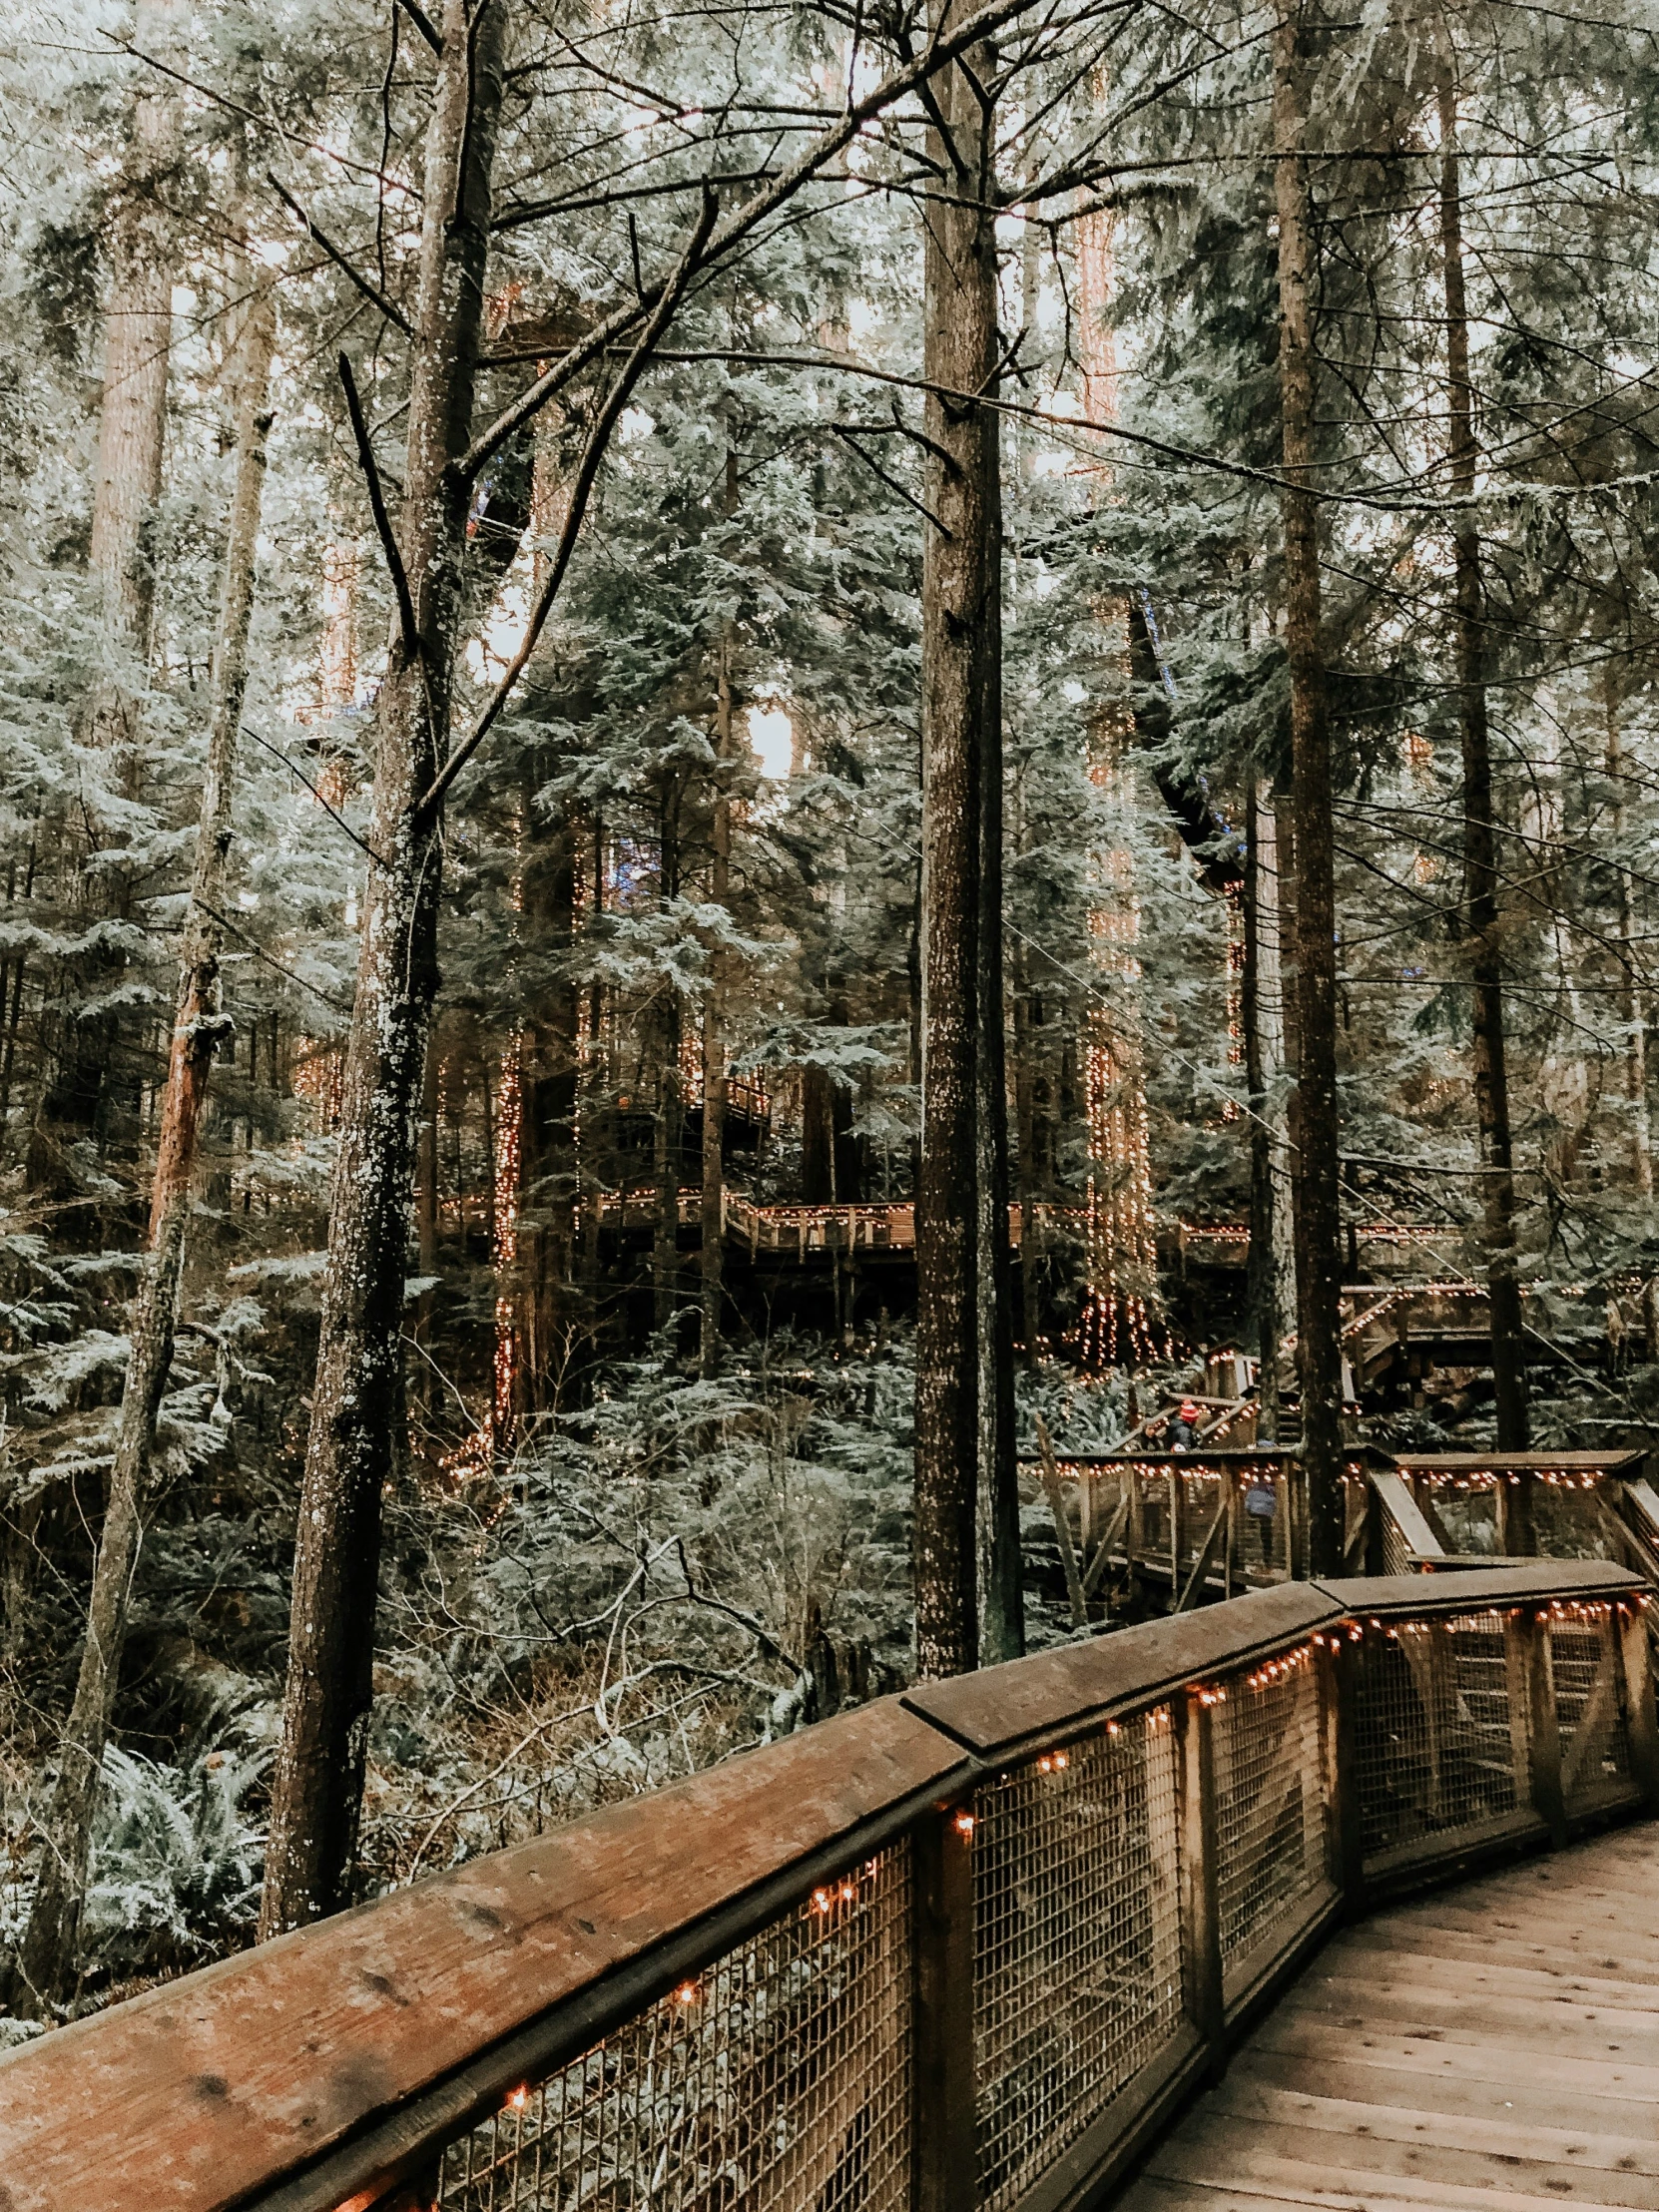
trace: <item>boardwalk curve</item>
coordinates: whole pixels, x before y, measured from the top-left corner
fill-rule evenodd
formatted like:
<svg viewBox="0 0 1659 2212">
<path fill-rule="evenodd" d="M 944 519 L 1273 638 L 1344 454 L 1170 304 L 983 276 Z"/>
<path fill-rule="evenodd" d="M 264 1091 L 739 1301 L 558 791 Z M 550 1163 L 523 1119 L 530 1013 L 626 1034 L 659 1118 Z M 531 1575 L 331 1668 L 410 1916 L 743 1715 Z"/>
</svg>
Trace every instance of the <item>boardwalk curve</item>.
<svg viewBox="0 0 1659 2212">
<path fill-rule="evenodd" d="M 1534 2212 L 1545 2203 L 1651 2211 L 1659 2202 L 1659 1824 L 1650 1822 L 1389 1910 L 1334 1937 L 1234 2056 L 1225 2078 L 1193 2107 L 1121 2200 L 1120 2212 L 1421 2212 L 1422 2207 Z"/>
</svg>

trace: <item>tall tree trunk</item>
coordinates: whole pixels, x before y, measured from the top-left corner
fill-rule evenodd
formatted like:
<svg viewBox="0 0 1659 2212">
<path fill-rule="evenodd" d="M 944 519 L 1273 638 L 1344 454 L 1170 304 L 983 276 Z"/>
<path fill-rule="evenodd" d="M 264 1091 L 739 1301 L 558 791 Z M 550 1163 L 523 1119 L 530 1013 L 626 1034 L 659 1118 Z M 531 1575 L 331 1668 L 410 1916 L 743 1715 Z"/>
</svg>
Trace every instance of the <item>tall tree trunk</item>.
<svg viewBox="0 0 1659 2212">
<path fill-rule="evenodd" d="M 526 887 L 525 905 L 536 917 L 541 941 L 552 949 L 556 968 L 524 1033 L 515 1329 L 518 1341 L 516 1412 L 524 1416 L 554 1405 L 575 1336 L 574 1229 L 580 993 L 571 969 L 576 922 L 575 821 L 569 813 L 536 834 L 532 847 L 534 880 Z"/>
<path fill-rule="evenodd" d="M 1456 101 L 1447 57 L 1442 47 L 1438 95 L 1441 143 L 1440 216 L 1447 331 L 1450 483 L 1455 502 L 1453 530 L 1456 661 L 1463 779 L 1465 910 L 1471 981 L 1472 1074 L 1482 1158 L 1482 1237 L 1486 1258 L 1498 1450 L 1524 1451 L 1528 1442 L 1527 1392 L 1521 1296 L 1516 1263 L 1512 1142 L 1508 1100 L 1497 886 L 1498 880 L 1487 707 L 1482 559 L 1472 508 L 1477 464 L 1462 252 Z M 1533 1548 L 1523 1483 L 1508 1546 L 1528 1552 Z"/>
<path fill-rule="evenodd" d="M 1293 1194 L 1298 1262 L 1298 1342 L 1311 1573 L 1330 1574 L 1341 1570 L 1344 1524 L 1340 1296 L 1341 1290 L 1339 1126 L 1336 1060 L 1337 1015 L 1331 750 L 1322 653 L 1316 462 L 1316 381 L 1311 290 L 1314 281 L 1312 216 L 1306 155 L 1309 63 L 1301 0 L 1282 0 L 1274 47 L 1274 135 L 1281 317 L 1280 373 L 1285 487 L 1282 498 L 1288 655 L 1292 706 L 1292 787 L 1297 878 L 1295 933 L 1298 1054 L 1292 1116 Z"/>
<path fill-rule="evenodd" d="M 1626 860 L 1626 779 L 1619 728 L 1619 706 L 1611 664 L 1605 678 L 1606 771 L 1612 789 L 1614 837 L 1617 851 L 1619 942 L 1622 959 L 1621 1013 L 1627 1039 L 1624 1066 L 1626 1094 L 1629 1102 L 1633 1176 L 1636 1192 L 1650 1210 L 1655 1188 L 1651 1117 L 1648 1096 L 1648 1024 L 1638 976 L 1641 963 L 1632 874 Z M 1659 1357 L 1659 1299 L 1652 1274 L 1643 1286 L 1642 1313 L 1647 1358 Z"/>
<path fill-rule="evenodd" d="M 679 1194 L 684 1138 L 684 1089 L 681 1059 L 684 1037 L 684 1008 L 679 988 L 665 978 L 660 1023 L 660 1061 L 657 1114 L 654 1131 L 654 1171 L 656 1215 L 652 1268 L 654 1325 L 659 1331 L 669 1326 L 677 1307 L 680 1289 L 679 1230 Z M 661 799 L 659 896 L 665 904 L 679 896 L 680 887 L 679 795 L 665 786 Z"/>
<path fill-rule="evenodd" d="M 93 492 L 90 566 L 113 659 L 94 684 L 87 706 L 85 740 L 110 758 L 112 783 L 136 797 L 140 732 L 139 675 L 149 655 L 155 586 L 148 528 L 162 487 L 175 268 L 175 237 L 167 187 L 178 160 L 182 112 L 176 83 L 146 71 L 133 105 L 110 237 L 111 281 L 103 318 L 104 370 Z M 66 1158 L 66 1145 L 103 1131 L 110 1066 L 122 1022 L 103 1008 L 82 1012 L 85 1001 L 102 999 L 120 980 L 123 956 L 102 945 L 69 963 L 56 1070 L 42 1099 L 27 1159 L 29 1185 L 69 1193 L 82 1182 Z M 125 917 L 132 893 L 124 869 L 107 866 L 82 872 L 76 896 L 88 923 Z M 188 14 L 184 0 L 138 0 L 133 27 L 134 42 L 146 55 L 167 57 Z M 92 815 L 88 840 L 94 849 L 121 840 Z"/>
<path fill-rule="evenodd" d="M 714 951 L 703 1019 L 702 1050 L 703 1097 L 701 1243 L 702 1302 L 701 1367 L 706 1378 L 716 1373 L 719 1360 L 724 1289 L 724 1150 L 728 1086 L 726 1027 L 727 955 Z M 722 639 L 718 684 L 710 888 L 710 901 L 724 909 L 730 894 L 731 811 L 729 783 L 733 738 L 732 640 L 729 634 Z"/>
<path fill-rule="evenodd" d="M 1024 940 L 1016 947 L 1013 986 L 1015 1119 L 1015 1148 L 1019 1218 L 1021 1336 L 1023 1364 L 1029 1369 L 1038 1365 L 1040 1325 L 1040 1284 L 1036 1206 L 1040 1190 L 1037 1163 L 1035 1083 L 1035 1025 L 1032 1020 L 1032 992 Z"/>
<path fill-rule="evenodd" d="M 523 905 L 537 942 L 552 949 L 554 967 L 546 985 L 533 993 L 523 1032 L 523 1103 L 514 1319 L 517 1341 L 515 1416 L 522 1418 L 556 1405 L 573 1358 L 579 1326 L 576 1256 L 578 1073 L 581 1057 L 581 994 L 573 971 L 580 847 L 584 832 L 584 811 L 570 799 L 550 824 L 539 815 L 533 793 L 560 764 L 543 757 L 528 778 L 521 811 L 525 851 Z M 537 419 L 529 523 L 534 596 L 544 588 L 568 511 L 570 489 L 566 419 L 552 407 Z"/>
<path fill-rule="evenodd" d="M 1279 1423 L 1279 1318 L 1273 1106 L 1270 1087 L 1272 1017 L 1266 1015 L 1267 990 L 1278 978 L 1270 973 L 1264 920 L 1270 909 L 1263 897 L 1278 861 L 1271 804 L 1265 805 L 1263 789 L 1252 772 L 1247 798 L 1242 1005 L 1247 1093 L 1250 1116 L 1250 1231 L 1247 1300 L 1258 1356 L 1258 1442 L 1276 1442 Z M 1277 964 L 1277 902 L 1272 907 L 1274 968 Z"/>
<path fill-rule="evenodd" d="M 198 1133 L 215 1052 L 233 1027 L 223 1009 L 220 974 L 227 861 L 232 838 L 235 769 L 244 697 L 269 425 L 268 392 L 276 335 L 275 301 L 269 277 L 254 290 L 242 342 L 235 480 L 215 673 L 214 698 L 185 949 L 153 1186 L 148 1259 L 133 1312 L 130 1351 L 104 1524 L 94 1568 L 86 1635 L 72 1708 L 60 1745 L 58 1776 L 44 1823 L 39 1878 L 18 1964 L 19 1994 L 42 2017 L 67 1997 L 73 1985 L 93 1819 L 123 1658 L 130 1595 L 149 1502 L 157 1417 L 173 1355 Z"/>
<path fill-rule="evenodd" d="M 0 994 L 0 1021 L 4 1027 L 4 1042 L 0 1049 L 0 1146 L 4 1145 L 9 1128 L 9 1115 L 27 963 L 26 956 L 21 950 L 10 970 L 10 1003 Z M 37 864 L 37 843 L 32 836 L 27 859 L 22 895 L 25 902 L 32 900 Z"/>
<path fill-rule="evenodd" d="M 423 805 L 443 755 L 469 490 L 451 463 L 468 444 L 490 224 L 490 191 L 504 64 L 506 0 L 489 0 L 474 14 L 462 0 L 447 0 L 425 154 L 423 218 L 399 548 L 414 605 L 415 644 L 394 630 L 379 700 L 370 843 L 378 856 L 370 871 L 345 1072 L 308 1446 L 297 1523 L 283 1732 L 275 1778 L 260 1933 L 266 1937 L 335 1911 L 349 1901 L 366 1752 L 383 1493 L 397 1472 L 406 1427 L 401 1334 L 416 1122 L 436 969 L 436 925 L 442 865 L 441 808 Z"/>
<path fill-rule="evenodd" d="M 938 116 L 927 143 L 948 188 L 926 205 L 924 367 L 929 460 L 923 572 L 921 980 L 922 984 L 922 1147 L 917 1209 L 914 1565 L 918 1670 L 926 1677 L 962 1672 L 1019 1646 L 1017 1495 L 1013 1494 L 1007 1300 L 1007 1174 L 1001 1004 L 1000 513 L 996 414 L 989 408 L 940 398 L 938 387 L 974 395 L 990 391 L 997 363 L 995 225 L 989 202 L 993 118 L 979 88 L 990 75 L 990 57 L 978 53 L 934 79 Z"/>
</svg>

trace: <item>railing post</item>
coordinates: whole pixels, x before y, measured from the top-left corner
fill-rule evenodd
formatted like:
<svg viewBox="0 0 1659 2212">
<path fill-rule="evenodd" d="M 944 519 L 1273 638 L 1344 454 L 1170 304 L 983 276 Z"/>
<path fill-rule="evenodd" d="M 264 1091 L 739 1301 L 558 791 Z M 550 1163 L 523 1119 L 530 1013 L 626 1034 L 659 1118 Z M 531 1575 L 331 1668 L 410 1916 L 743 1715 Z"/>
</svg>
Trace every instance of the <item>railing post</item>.
<svg viewBox="0 0 1659 2212">
<path fill-rule="evenodd" d="M 1623 1665 L 1631 1775 L 1651 1809 L 1659 1810 L 1659 1719 L 1656 1715 L 1650 1640 L 1645 1608 L 1639 1601 L 1616 1613 Z"/>
<path fill-rule="evenodd" d="M 912 2175 L 912 2212 L 973 2212 L 976 2185 L 973 2009 L 974 1916 L 971 1809 L 966 1805 L 928 1814 L 912 1830 L 912 1940 L 914 1961 Z"/>
<path fill-rule="evenodd" d="M 1330 1875 L 1343 1894 L 1345 1917 L 1356 1918 L 1365 1908 L 1364 1829 L 1358 1758 L 1358 1730 L 1365 1647 L 1363 1641 L 1339 1630 L 1318 1643 Z"/>
<path fill-rule="evenodd" d="M 1214 1770 L 1212 1691 L 1190 1686 L 1173 1711 L 1180 1736 L 1179 1754 L 1182 1900 L 1181 1921 L 1183 1995 L 1188 2018 L 1210 2047 L 1214 2064 L 1219 2069 L 1225 2020 L 1218 1883 L 1218 1836 Z"/>
<path fill-rule="evenodd" d="M 1512 1710 L 1517 1697 L 1524 1716 L 1527 1756 L 1527 1778 L 1533 1808 L 1548 1830 L 1551 1848 L 1559 1848 L 1568 1840 L 1561 1776 L 1561 1752 L 1550 1655 L 1547 1609 L 1530 1605 L 1519 1609 L 1506 1632 L 1507 1674 Z"/>
</svg>

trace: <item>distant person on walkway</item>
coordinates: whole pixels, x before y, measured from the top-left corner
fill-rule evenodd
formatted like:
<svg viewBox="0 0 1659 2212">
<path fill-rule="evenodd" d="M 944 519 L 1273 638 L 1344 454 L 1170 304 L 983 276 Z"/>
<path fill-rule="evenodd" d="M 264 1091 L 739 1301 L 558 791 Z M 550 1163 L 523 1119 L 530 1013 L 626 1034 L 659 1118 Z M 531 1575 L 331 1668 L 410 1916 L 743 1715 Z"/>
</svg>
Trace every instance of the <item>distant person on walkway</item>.
<svg viewBox="0 0 1659 2212">
<path fill-rule="evenodd" d="M 1178 1452 L 1190 1450 L 1196 1441 L 1201 1414 L 1198 1405 L 1190 1398 L 1183 1401 L 1169 1431 L 1169 1449 Z"/>
</svg>

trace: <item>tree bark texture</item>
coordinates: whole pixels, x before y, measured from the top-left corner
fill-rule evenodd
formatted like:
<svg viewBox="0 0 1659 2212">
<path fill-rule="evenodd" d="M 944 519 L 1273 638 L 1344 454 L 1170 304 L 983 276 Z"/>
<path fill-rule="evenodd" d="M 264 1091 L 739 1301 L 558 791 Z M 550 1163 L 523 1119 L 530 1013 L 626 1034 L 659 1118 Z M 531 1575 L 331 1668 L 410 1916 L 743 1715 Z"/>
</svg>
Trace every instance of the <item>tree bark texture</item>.
<svg viewBox="0 0 1659 2212">
<path fill-rule="evenodd" d="M 922 1148 L 916 1214 L 917 1264 L 914 1534 L 917 1665 L 924 1677 L 962 1672 L 1019 1644 L 1017 1494 L 1013 1494 L 1008 1305 L 1006 1105 L 1002 1090 L 1000 612 L 1000 513 L 996 416 L 991 409 L 941 397 L 936 387 L 926 397 L 928 523 L 924 525 L 922 715 Z M 939 117 L 929 134 L 929 153 L 952 186 L 926 205 L 924 373 L 931 385 L 973 395 L 990 390 L 998 358 L 994 220 L 989 205 L 992 115 L 980 93 L 988 58 L 977 54 L 978 69 L 953 64 L 933 81 Z"/>
<path fill-rule="evenodd" d="M 1516 1263 L 1512 1134 L 1508 1101 L 1496 845 L 1487 704 L 1483 573 L 1479 537 L 1472 513 L 1478 455 L 1469 371 L 1456 103 L 1448 65 L 1443 55 L 1438 91 L 1441 136 L 1440 219 L 1446 312 L 1450 482 L 1453 500 L 1455 649 L 1463 782 L 1463 844 L 1466 924 L 1471 986 L 1472 1074 L 1482 1159 L 1482 1225 L 1491 1327 L 1497 1449 L 1525 1451 L 1529 1430 L 1521 1296 Z"/>
<path fill-rule="evenodd" d="M 717 949 L 712 954 L 707 997 L 704 1004 L 702 1044 L 701 1271 L 702 1276 L 701 1369 L 706 1378 L 718 1370 L 724 1302 L 724 1154 L 727 1102 L 726 955 Z M 715 764 L 711 834 L 710 901 L 724 909 L 730 895 L 731 804 L 729 785 L 733 747 L 732 639 L 727 635 L 721 643 L 715 731 Z"/>
<path fill-rule="evenodd" d="M 175 259 L 174 225 L 167 190 L 180 153 L 181 109 L 177 85 L 145 70 L 132 109 L 110 240 L 111 280 L 103 317 L 103 380 L 91 523 L 90 566 L 110 659 L 90 689 L 84 734 L 88 744 L 111 758 L 114 782 L 136 795 L 142 671 L 149 653 L 154 607 L 154 576 L 148 530 L 163 481 Z M 43 1097 L 27 1160 L 29 1185 L 69 1194 L 82 1186 L 65 1148 L 103 1128 L 109 1071 L 120 1022 L 96 1003 L 118 985 L 125 959 L 99 940 L 93 926 L 91 948 L 68 963 L 55 1074 Z M 132 890 L 121 867 L 105 865 L 84 872 L 79 897 L 88 924 L 125 918 Z M 149 55 L 167 55 L 188 12 L 182 0 L 140 0 L 134 19 L 134 42 Z M 89 846 L 95 850 L 113 840 L 95 814 L 89 819 Z M 86 1237 L 100 1242 L 102 1227 L 89 1220 Z"/>
<path fill-rule="evenodd" d="M 401 1329 L 416 1133 L 436 964 L 436 926 L 442 862 L 440 809 L 422 804 L 444 755 L 468 487 L 450 462 L 466 449 L 472 414 L 490 221 L 490 189 L 503 76 L 506 0 L 490 0 L 470 19 L 464 0 L 447 0 L 425 155 L 423 218 L 399 547 L 413 602 L 415 639 L 394 630 L 380 700 L 369 844 L 373 847 L 344 1080 L 308 1445 L 297 1524 L 282 1740 L 275 1776 L 260 1935 L 266 1937 L 338 1910 L 349 1901 L 369 1722 L 382 1495 L 396 1474 L 405 1424 Z"/>
<path fill-rule="evenodd" d="M 91 568 L 102 597 L 106 622 L 130 652 L 142 657 L 148 646 L 154 603 L 153 576 L 146 533 L 162 484 L 172 317 L 173 237 L 163 189 L 178 158 L 181 112 L 178 88 L 170 79 L 146 71 L 133 107 L 128 156 L 110 241 L 112 274 L 104 325 L 104 371 L 91 536 Z M 144 54 L 166 56 L 188 14 L 184 0 L 140 0 L 134 19 L 134 43 Z"/>
<path fill-rule="evenodd" d="M 1278 1368 L 1280 1332 L 1275 1243 L 1274 1131 L 1269 1083 L 1269 1023 L 1263 1016 L 1269 977 L 1264 951 L 1264 884 L 1271 860 L 1276 862 L 1276 841 L 1271 836 L 1272 809 L 1264 806 L 1261 789 L 1253 776 L 1247 793 L 1245 877 L 1243 890 L 1244 958 L 1241 986 L 1250 1147 L 1250 1236 L 1246 1306 L 1253 1326 L 1258 1358 L 1258 1443 L 1277 1441 L 1279 1405 Z"/>
<path fill-rule="evenodd" d="M 1297 875 L 1295 937 L 1298 1051 L 1293 1109 L 1293 1193 L 1298 1263 L 1298 1345 L 1311 1572 L 1340 1572 L 1344 1527 L 1340 1307 L 1341 1282 L 1339 1128 L 1336 1055 L 1337 1011 L 1331 747 L 1322 653 L 1316 462 L 1316 371 L 1313 334 L 1314 241 L 1306 152 L 1309 60 L 1301 0 L 1282 0 L 1274 47 L 1274 132 L 1281 322 L 1280 373 L 1285 488 L 1282 495 L 1287 641 L 1292 707 L 1292 790 Z"/>
<path fill-rule="evenodd" d="M 254 290 L 242 337 L 235 475 L 213 693 L 214 700 L 179 997 L 159 1133 L 146 1265 L 135 1304 L 116 1447 L 74 1700 L 59 1748 L 59 1771 L 43 1827 L 41 1868 L 18 1965 L 19 1997 L 43 2017 L 73 1988 L 92 1828 L 124 1652 L 130 1595 L 151 1495 L 156 1423 L 173 1357 L 199 1128 L 215 1053 L 232 1026 L 222 1006 L 221 969 L 226 872 L 233 831 L 233 794 L 256 577 L 256 557 L 270 422 L 268 394 L 276 336 L 275 300 L 269 278 Z"/>
</svg>

